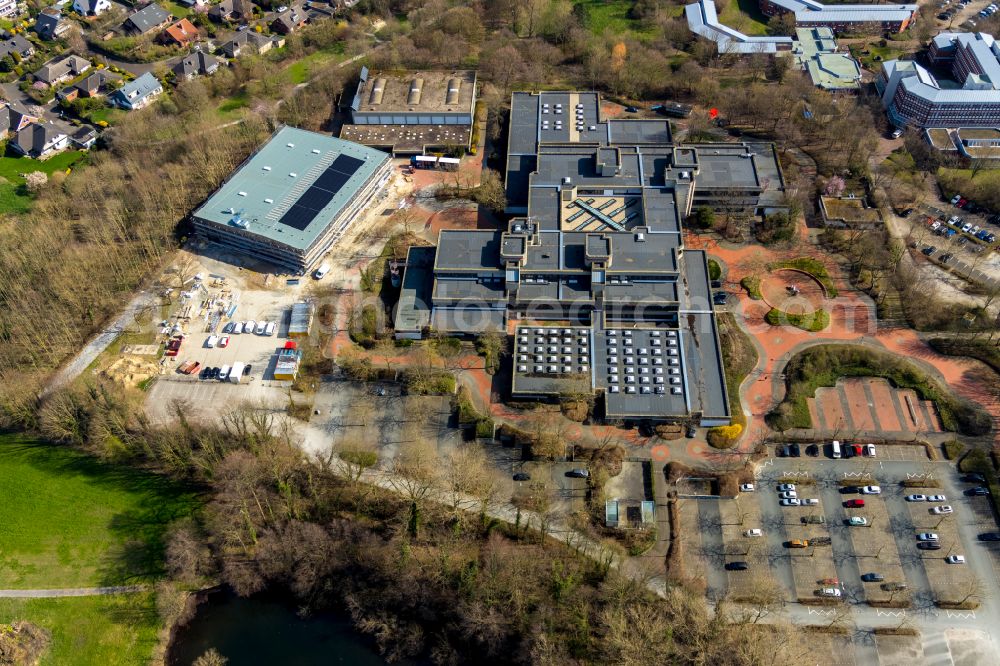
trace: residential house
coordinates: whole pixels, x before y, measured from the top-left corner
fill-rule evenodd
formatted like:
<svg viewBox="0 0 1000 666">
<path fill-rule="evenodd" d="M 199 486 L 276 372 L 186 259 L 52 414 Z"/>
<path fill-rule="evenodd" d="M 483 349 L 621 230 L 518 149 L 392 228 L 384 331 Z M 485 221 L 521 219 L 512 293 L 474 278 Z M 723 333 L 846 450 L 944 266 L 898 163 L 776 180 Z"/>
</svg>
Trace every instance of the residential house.
<svg viewBox="0 0 1000 666">
<path fill-rule="evenodd" d="M 67 148 L 69 144 L 69 134 L 65 127 L 49 122 L 32 123 L 20 130 L 9 144 L 14 150 L 24 155 L 38 159 L 44 159 Z"/>
<path fill-rule="evenodd" d="M 53 6 L 42 11 L 36 18 L 36 22 L 33 28 L 40 38 L 47 40 L 52 40 L 60 38 L 68 32 L 71 28 L 71 24 L 61 16 L 61 11 Z"/>
<path fill-rule="evenodd" d="M 220 63 L 216 57 L 201 51 L 195 51 L 184 58 L 172 68 L 178 82 L 191 79 L 199 75 L 210 75 L 215 73 L 219 67 Z"/>
<path fill-rule="evenodd" d="M 0 60 L 9 56 L 14 58 L 15 62 L 29 58 L 36 52 L 31 42 L 21 35 L 14 35 L 10 38 L 0 42 Z"/>
<path fill-rule="evenodd" d="M 161 36 L 161 40 L 165 43 L 170 44 L 176 44 L 180 46 L 185 47 L 198 40 L 200 35 L 197 28 L 186 18 L 183 18 L 167 28 Z"/>
<path fill-rule="evenodd" d="M 229 22 L 248 21 L 253 18 L 253 11 L 254 7 L 250 0 L 222 0 L 220 3 L 211 7 L 208 13 L 210 19 L 219 22 L 231 21 Z"/>
<path fill-rule="evenodd" d="M 168 24 L 171 19 L 171 15 L 165 10 L 154 2 L 131 14 L 125 21 L 122 26 L 126 33 L 133 35 L 142 35 L 161 28 Z"/>
<path fill-rule="evenodd" d="M 58 98 L 63 100 L 70 101 L 80 98 L 86 98 L 98 96 L 102 88 L 105 84 L 107 80 L 107 75 L 103 72 L 98 71 L 63 89 L 57 93 Z"/>
<path fill-rule="evenodd" d="M 249 31 L 236 33 L 234 38 L 220 47 L 222 54 L 229 58 L 235 58 L 243 54 L 263 54 L 274 48 L 282 48 L 286 42 L 282 36 L 268 36 Z"/>
<path fill-rule="evenodd" d="M 0 139 L 15 134 L 25 127 L 32 123 L 37 122 L 38 118 L 30 115 L 23 109 L 17 108 L 8 103 L 0 103 Z"/>
<path fill-rule="evenodd" d="M 76 12 L 85 17 L 95 17 L 100 15 L 112 7 L 110 0 L 73 0 L 73 8 Z"/>
<path fill-rule="evenodd" d="M 92 147 L 98 137 L 98 135 L 95 129 L 86 125 L 79 128 L 70 138 L 71 143 L 78 149 L 88 149 Z"/>
<path fill-rule="evenodd" d="M 148 105 L 163 92 L 162 86 L 155 76 L 148 72 L 125 84 L 119 89 L 114 91 L 109 97 L 109 101 L 120 108 L 127 110 L 138 110 Z"/>
<path fill-rule="evenodd" d="M 297 30 L 305 25 L 308 20 L 308 16 L 304 9 L 301 5 L 295 5 L 277 15 L 270 25 L 271 30 L 280 34 L 287 35 Z"/>
<path fill-rule="evenodd" d="M 9 19 L 15 16 L 18 12 L 18 0 L 0 0 L 0 19 Z"/>
<path fill-rule="evenodd" d="M 178 0 L 178 3 L 187 7 L 197 9 L 205 7 L 209 3 L 205 0 Z"/>
<path fill-rule="evenodd" d="M 52 86 L 80 75 L 89 70 L 91 66 L 90 61 L 75 55 L 71 55 L 50 61 L 33 74 L 35 79 Z"/>
</svg>

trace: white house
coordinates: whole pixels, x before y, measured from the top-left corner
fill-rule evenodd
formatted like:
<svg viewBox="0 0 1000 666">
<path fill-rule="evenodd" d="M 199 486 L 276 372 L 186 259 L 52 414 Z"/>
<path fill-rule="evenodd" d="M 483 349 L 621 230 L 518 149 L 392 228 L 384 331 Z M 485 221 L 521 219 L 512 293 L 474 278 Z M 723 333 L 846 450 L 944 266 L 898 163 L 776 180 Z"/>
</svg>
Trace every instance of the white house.
<svg viewBox="0 0 1000 666">
<path fill-rule="evenodd" d="M 73 9 L 83 16 L 98 16 L 111 8 L 111 4 L 110 0 L 73 0 Z"/>
<path fill-rule="evenodd" d="M 124 85 L 109 96 L 109 100 L 118 107 L 127 110 L 137 110 L 146 106 L 156 99 L 163 91 L 162 86 L 153 74 L 147 72 L 134 80 Z"/>
<path fill-rule="evenodd" d="M 5 19 L 13 18 L 18 12 L 18 5 L 17 0 L 0 0 L 0 18 Z"/>
</svg>

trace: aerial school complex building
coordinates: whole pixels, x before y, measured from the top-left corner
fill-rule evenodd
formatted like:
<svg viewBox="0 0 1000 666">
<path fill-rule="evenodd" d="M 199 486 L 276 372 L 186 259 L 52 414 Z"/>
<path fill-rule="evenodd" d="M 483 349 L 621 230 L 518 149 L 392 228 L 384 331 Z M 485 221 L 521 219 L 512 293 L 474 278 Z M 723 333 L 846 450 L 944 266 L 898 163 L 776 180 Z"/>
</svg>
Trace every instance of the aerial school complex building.
<svg viewBox="0 0 1000 666">
<path fill-rule="evenodd" d="M 759 0 L 759 6 L 762 13 L 769 17 L 790 13 L 794 14 L 796 27 L 826 27 L 838 32 L 850 32 L 865 29 L 876 29 L 882 32 L 902 32 L 910 25 L 918 8 L 918 4 L 834 4 L 828 5 L 812 0 Z"/>
<path fill-rule="evenodd" d="M 939 80 L 924 67 L 913 61 L 894 60 L 885 62 L 875 82 L 890 121 L 898 127 L 912 126 L 920 128 L 1000 128 L 1000 46 L 991 35 L 984 33 L 941 33 L 932 40 L 928 59 L 935 65 L 949 67 L 953 81 Z"/>
<path fill-rule="evenodd" d="M 348 108 L 352 123 L 344 125 L 340 133 L 341 138 L 384 150 L 395 155 L 418 155 L 454 147 L 469 147 L 475 109 L 477 76 L 473 70 L 385 72 L 372 73 L 363 66 L 357 89 Z"/>
<path fill-rule="evenodd" d="M 599 95 L 592 93 L 515 93 L 512 98 L 506 179 L 508 213 L 515 215 L 505 230 L 442 230 L 437 248 L 411 248 L 394 321 L 397 337 L 418 337 L 429 331 L 460 335 L 495 329 L 514 333 L 513 396 L 524 398 L 552 397 L 563 393 L 594 392 L 604 395 L 604 416 L 609 419 L 675 420 L 693 417 L 705 425 L 728 424 L 730 416 L 705 252 L 685 249 L 680 222 L 698 205 L 759 211 L 781 206 L 783 182 L 771 144 L 674 144 L 667 120 L 601 120 Z"/>
<path fill-rule="evenodd" d="M 296 273 L 304 273 L 326 252 L 369 203 L 381 193 L 392 173 L 391 157 L 384 152 L 332 137 L 291 127 L 282 127 L 234 172 L 206 202 L 192 213 L 192 221 L 199 235 Z"/>
</svg>

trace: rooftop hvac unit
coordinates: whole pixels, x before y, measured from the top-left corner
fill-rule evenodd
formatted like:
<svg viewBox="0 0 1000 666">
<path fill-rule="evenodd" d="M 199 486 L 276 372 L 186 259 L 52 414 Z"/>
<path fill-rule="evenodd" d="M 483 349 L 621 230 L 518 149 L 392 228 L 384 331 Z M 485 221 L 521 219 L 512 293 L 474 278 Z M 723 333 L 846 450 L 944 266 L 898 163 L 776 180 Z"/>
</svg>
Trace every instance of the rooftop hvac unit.
<svg viewBox="0 0 1000 666">
<path fill-rule="evenodd" d="M 269 166 L 266 166 L 262 167 L 263 171 L 271 171 L 271 167 Z"/>
<path fill-rule="evenodd" d="M 570 177 L 569 176 L 565 176 L 562 181 L 564 185 L 570 185 L 572 181 Z"/>
<path fill-rule="evenodd" d="M 286 146 L 290 148 L 294 148 L 294 143 L 287 143 Z"/>
<path fill-rule="evenodd" d="M 645 238 L 645 234 L 641 232 L 637 232 L 635 236 L 635 241 L 638 242 L 644 242 Z"/>
</svg>

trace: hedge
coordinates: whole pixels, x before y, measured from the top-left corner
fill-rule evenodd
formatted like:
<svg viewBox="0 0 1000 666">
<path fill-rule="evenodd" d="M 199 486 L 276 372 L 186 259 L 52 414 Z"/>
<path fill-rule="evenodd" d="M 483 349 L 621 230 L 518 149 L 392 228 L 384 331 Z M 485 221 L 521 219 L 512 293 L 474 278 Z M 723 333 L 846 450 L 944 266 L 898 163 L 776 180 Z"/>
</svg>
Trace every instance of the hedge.
<svg viewBox="0 0 1000 666">
<path fill-rule="evenodd" d="M 839 292 L 833 284 L 826 267 L 822 262 L 810 257 L 801 257 L 793 259 L 771 263 L 767 265 L 769 270 L 788 269 L 793 269 L 805 272 L 813 276 L 820 282 L 824 289 L 828 298 L 833 298 L 837 296 Z"/>
<path fill-rule="evenodd" d="M 790 325 L 809 332 L 816 332 L 821 331 L 828 327 L 830 322 L 830 314 L 825 310 L 818 310 L 813 313 L 799 314 L 793 314 L 782 311 L 775 308 L 771 308 L 765 317 L 765 321 L 772 326 Z"/>
</svg>

